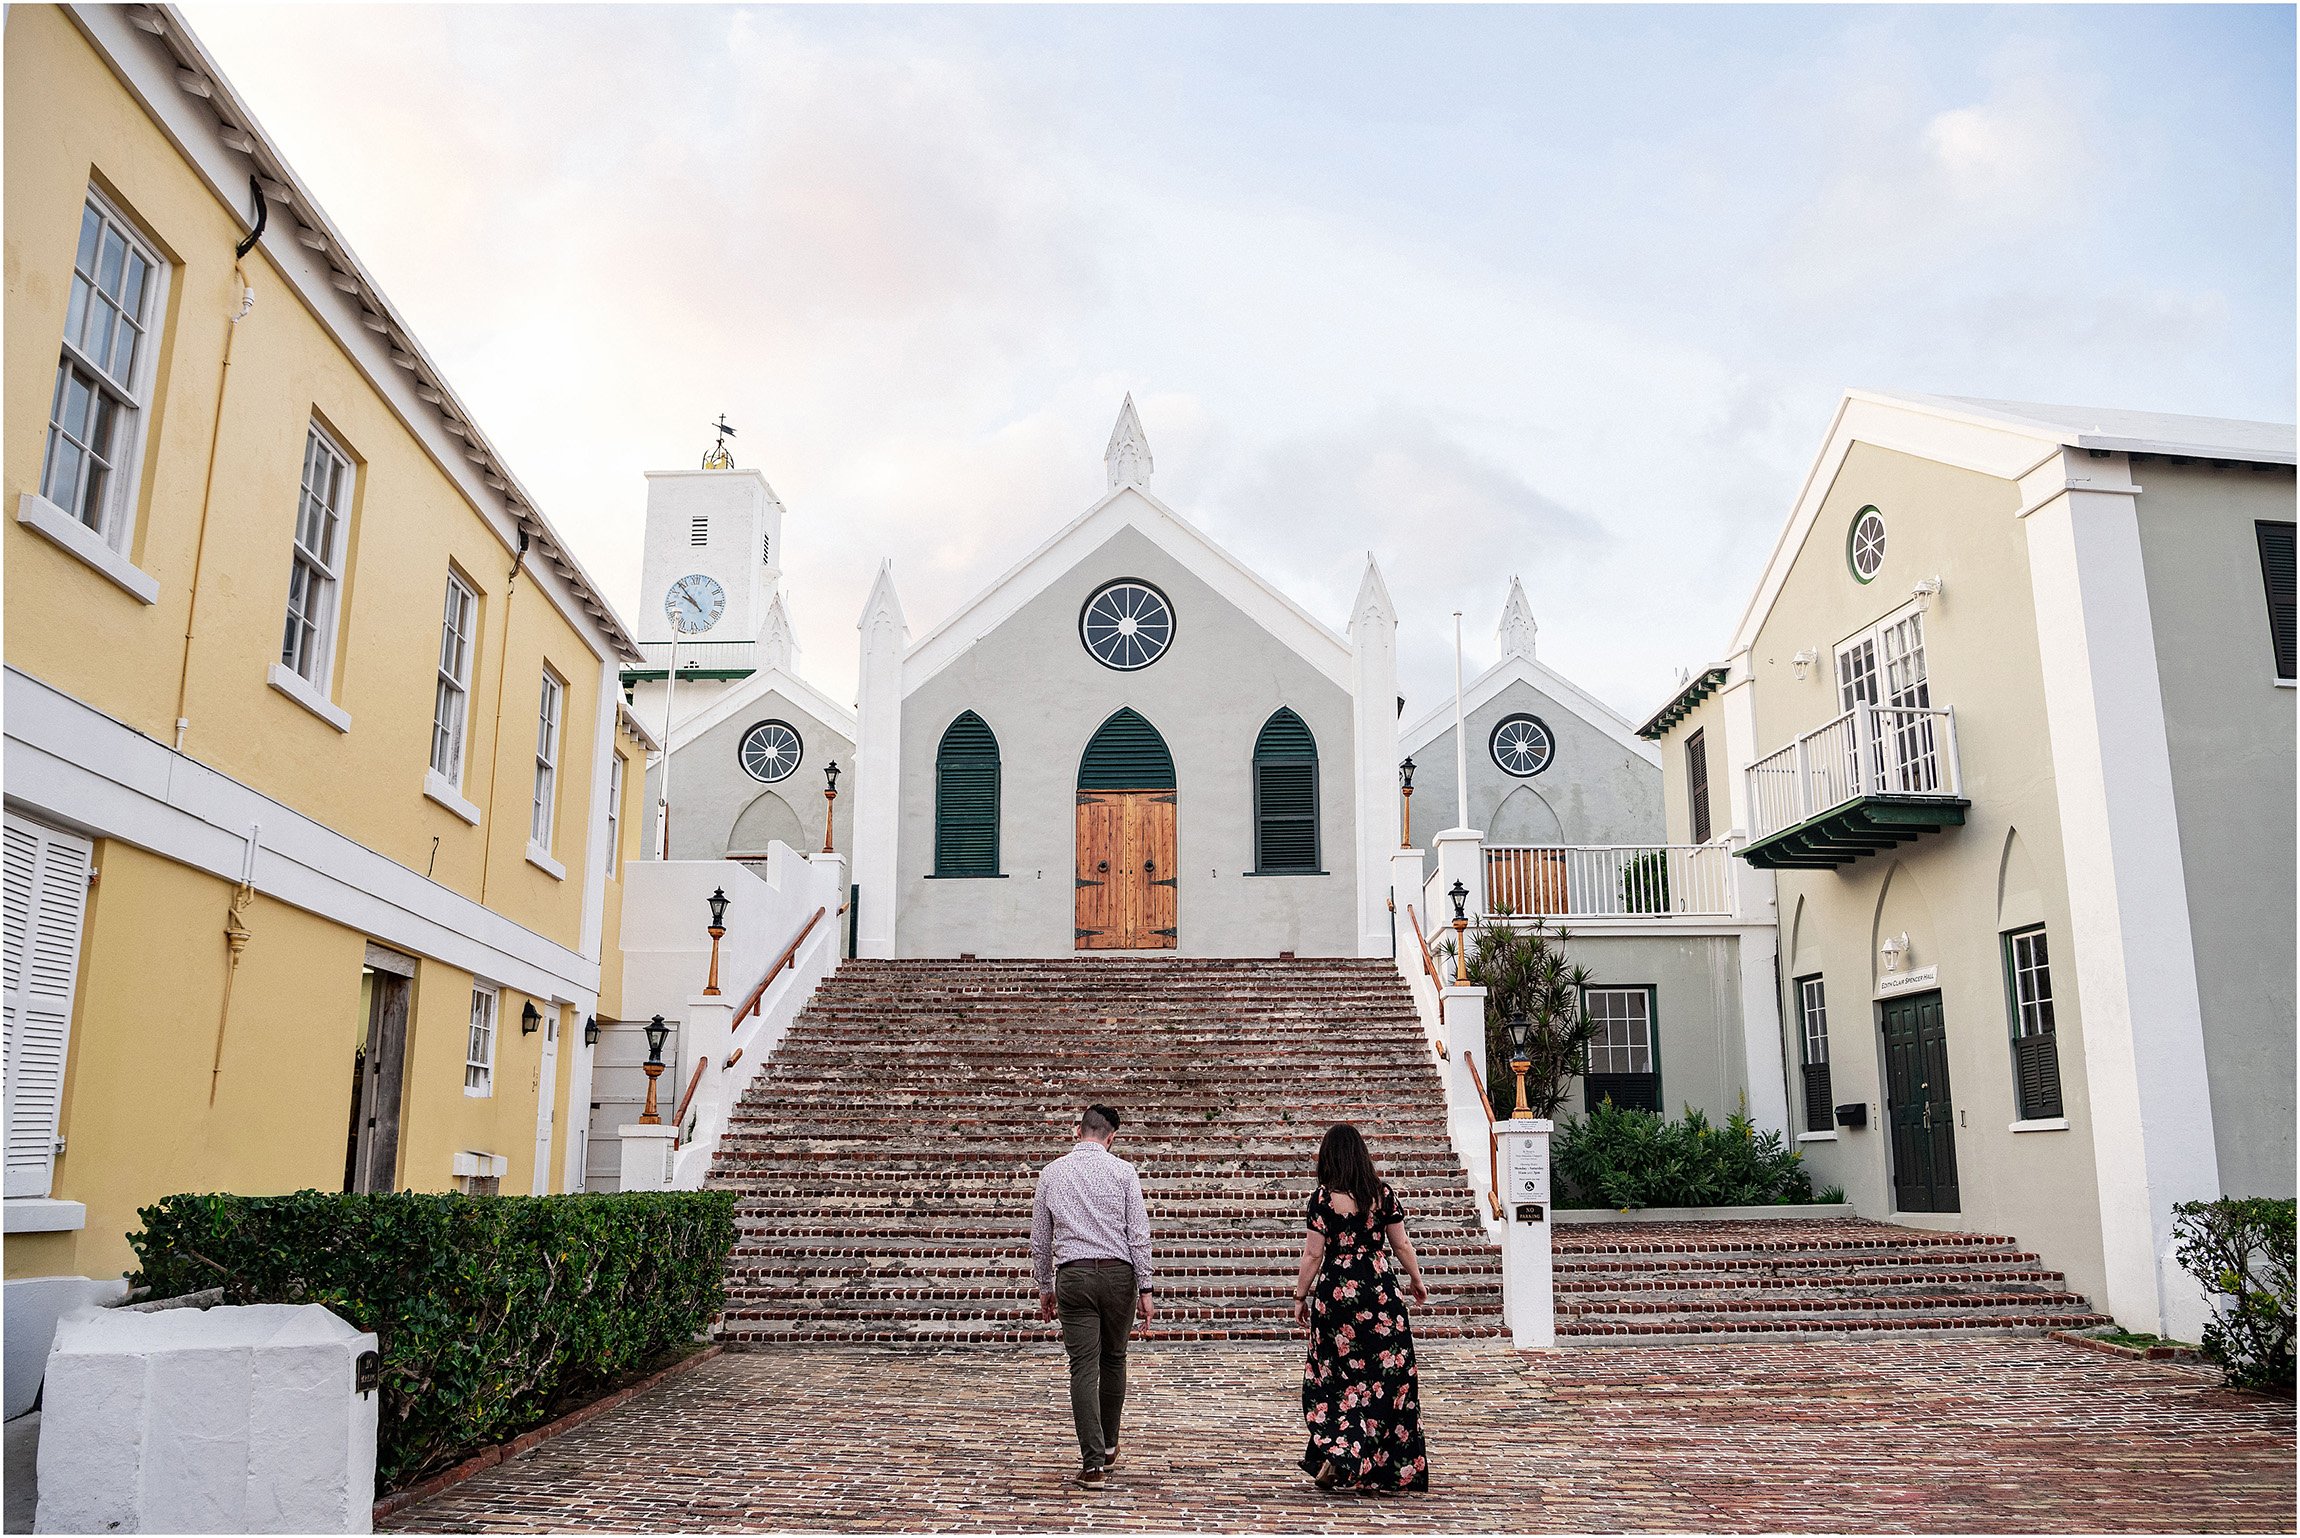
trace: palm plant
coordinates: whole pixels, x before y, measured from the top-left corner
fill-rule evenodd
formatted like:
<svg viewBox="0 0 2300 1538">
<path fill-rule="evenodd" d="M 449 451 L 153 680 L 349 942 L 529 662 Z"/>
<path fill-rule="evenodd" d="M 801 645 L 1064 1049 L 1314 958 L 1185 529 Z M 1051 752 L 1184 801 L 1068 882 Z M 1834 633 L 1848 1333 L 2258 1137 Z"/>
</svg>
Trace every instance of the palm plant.
<svg viewBox="0 0 2300 1538">
<path fill-rule="evenodd" d="M 1536 1117 L 1553 1117 L 1565 1101 L 1571 1078 L 1582 1071 L 1595 1026 L 1581 1003 L 1589 972 L 1565 956 L 1570 934 L 1538 917 L 1521 920 L 1480 919 L 1471 929 L 1463 981 L 1487 988 L 1485 1077 L 1495 1116 L 1508 1118 L 1516 1108 L 1515 1075 L 1508 1069 L 1513 1055 L 1505 1023 L 1513 1015 L 1522 1014 L 1531 1026 L 1526 1056 L 1531 1065 L 1525 1079 L 1527 1105 Z M 1450 939 L 1439 947 L 1451 955 Z"/>
</svg>

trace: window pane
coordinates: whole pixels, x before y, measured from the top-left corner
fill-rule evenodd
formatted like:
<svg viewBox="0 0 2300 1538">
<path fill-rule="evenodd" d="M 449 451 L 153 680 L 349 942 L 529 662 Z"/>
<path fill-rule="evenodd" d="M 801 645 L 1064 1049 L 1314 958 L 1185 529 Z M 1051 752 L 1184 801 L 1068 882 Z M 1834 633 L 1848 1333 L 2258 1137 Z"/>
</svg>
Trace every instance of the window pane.
<svg viewBox="0 0 2300 1538">
<path fill-rule="evenodd" d="M 96 269 L 96 254 L 102 231 L 102 220 L 96 209 L 92 205 L 84 208 L 83 222 L 75 259 L 75 266 L 79 272 L 92 277 Z"/>
<path fill-rule="evenodd" d="M 65 336 L 77 345 L 81 337 L 92 293 L 88 280 L 75 274 L 71 284 Z"/>
<path fill-rule="evenodd" d="M 116 297 L 120 294 L 122 285 L 122 270 L 127 249 L 125 241 L 116 230 L 107 228 L 104 233 L 101 253 L 95 275 L 99 290 L 107 296 Z"/>
</svg>

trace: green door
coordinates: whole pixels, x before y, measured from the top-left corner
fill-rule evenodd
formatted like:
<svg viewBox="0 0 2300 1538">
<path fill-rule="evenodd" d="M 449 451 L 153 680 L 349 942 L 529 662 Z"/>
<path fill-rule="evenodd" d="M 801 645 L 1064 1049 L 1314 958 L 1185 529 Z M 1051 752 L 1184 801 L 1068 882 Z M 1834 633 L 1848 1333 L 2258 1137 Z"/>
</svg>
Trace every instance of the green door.
<svg viewBox="0 0 2300 1538">
<path fill-rule="evenodd" d="M 1911 1212 L 1954 1212 L 1960 1210 L 1954 1143 L 1955 1114 L 1952 1103 L 1941 995 L 1936 991 L 1886 1001 L 1880 1009 L 1886 1063 L 1887 1119 L 1891 1134 L 1892 1178 L 1897 1209 Z"/>
</svg>

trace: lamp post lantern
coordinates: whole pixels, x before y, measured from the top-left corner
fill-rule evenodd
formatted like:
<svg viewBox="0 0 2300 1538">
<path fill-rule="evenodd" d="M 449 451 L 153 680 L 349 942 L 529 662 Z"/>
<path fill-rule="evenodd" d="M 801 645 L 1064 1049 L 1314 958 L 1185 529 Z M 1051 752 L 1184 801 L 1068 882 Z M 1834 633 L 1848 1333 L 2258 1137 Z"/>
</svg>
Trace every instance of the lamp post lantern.
<svg viewBox="0 0 2300 1538">
<path fill-rule="evenodd" d="M 724 916 L 729 901 L 722 888 L 716 888 L 707 903 L 712 918 L 706 932 L 711 936 L 711 951 L 708 976 L 703 995 L 717 997 L 720 993 L 719 983 L 720 943 L 725 931 Z"/>
<path fill-rule="evenodd" d="M 586 1017 L 583 1029 L 582 1041 L 585 1047 L 595 1047 L 599 1037 L 600 1030 L 596 1014 Z"/>
<path fill-rule="evenodd" d="M 642 1066 L 647 1079 L 645 1104 L 638 1125 L 661 1125 L 657 1103 L 657 1082 L 665 1067 L 661 1056 L 670 1028 L 659 1013 L 643 1028 L 648 1050 L 648 1058 Z"/>
<path fill-rule="evenodd" d="M 541 1025 L 542 1017 L 534 1001 L 530 999 L 523 1003 L 521 1014 L 521 1030 L 523 1036 L 533 1034 Z"/>
<path fill-rule="evenodd" d="M 1399 769 L 1402 803 L 1402 819 L 1401 848 L 1412 848 L 1410 802 L 1414 787 L 1413 782 L 1416 766 L 1410 755 L 1401 764 Z"/>
<path fill-rule="evenodd" d="M 833 853 L 833 813 L 835 809 L 836 787 L 841 770 L 834 759 L 827 763 L 824 771 L 826 784 L 825 794 L 826 804 L 825 835 L 822 853 L 827 855 Z"/>
<path fill-rule="evenodd" d="M 1518 1010 L 1505 1019 L 1505 1027 L 1512 1050 L 1511 1066 L 1515 1076 L 1516 1099 L 1512 1119 L 1536 1119 L 1527 1102 L 1526 1079 L 1532 1066 L 1530 1055 L 1531 1022 L 1527 1015 Z"/>
<path fill-rule="evenodd" d="M 1468 925 L 1466 910 L 1468 890 L 1458 879 L 1446 894 L 1452 903 L 1454 914 L 1452 923 L 1456 936 L 1456 946 L 1453 969 L 1456 985 L 1461 984 L 1466 976 L 1466 932 Z"/>
</svg>

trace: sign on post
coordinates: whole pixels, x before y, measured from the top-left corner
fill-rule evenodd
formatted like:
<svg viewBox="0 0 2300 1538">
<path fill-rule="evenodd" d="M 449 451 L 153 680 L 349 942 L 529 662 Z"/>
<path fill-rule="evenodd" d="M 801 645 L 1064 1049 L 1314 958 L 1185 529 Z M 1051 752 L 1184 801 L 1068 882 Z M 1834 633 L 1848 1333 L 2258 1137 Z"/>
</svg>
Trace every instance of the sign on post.
<svg viewBox="0 0 2300 1538">
<path fill-rule="evenodd" d="M 1547 1137 L 1525 1136 L 1511 1138 L 1506 1203 L 1513 1209 L 1533 1208 L 1532 1213 L 1519 1212 L 1520 1221 L 1541 1221 L 1550 1202 L 1550 1180 Z"/>
</svg>

